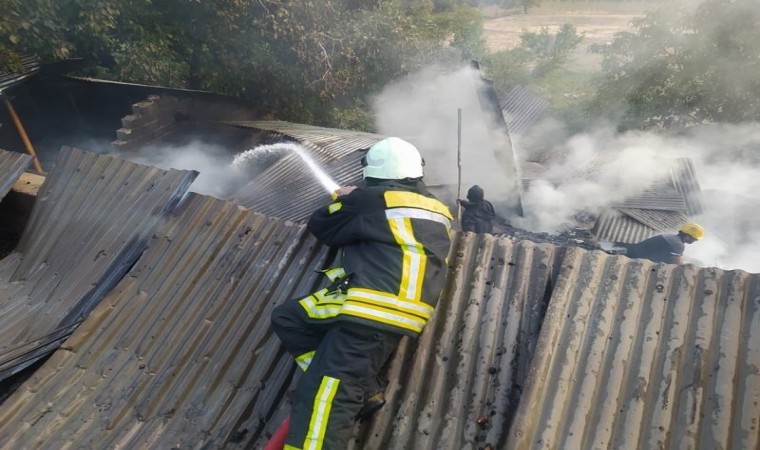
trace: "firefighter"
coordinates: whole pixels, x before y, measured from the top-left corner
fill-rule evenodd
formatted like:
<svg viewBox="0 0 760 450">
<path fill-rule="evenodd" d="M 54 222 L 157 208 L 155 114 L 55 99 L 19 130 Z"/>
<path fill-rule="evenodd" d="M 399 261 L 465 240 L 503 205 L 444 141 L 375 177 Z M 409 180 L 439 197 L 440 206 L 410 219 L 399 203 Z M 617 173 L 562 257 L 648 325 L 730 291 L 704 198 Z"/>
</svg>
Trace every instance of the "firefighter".
<svg viewBox="0 0 760 450">
<path fill-rule="evenodd" d="M 686 223 L 679 230 L 677 234 L 658 235 L 647 239 L 636 244 L 629 248 L 626 255 L 632 258 L 648 259 L 656 263 L 683 264 L 683 255 L 685 248 L 685 244 L 691 244 L 703 238 L 705 233 L 703 227 L 695 223 Z"/>
<path fill-rule="evenodd" d="M 484 191 L 479 185 L 474 185 L 467 191 L 467 200 L 457 199 L 458 203 L 461 204 L 464 209 L 461 220 L 462 230 L 477 233 L 493 233 L 494 222 L 497 217 L 493 206 L 489 201 L 484 199 Z"/>
<path fill-rule="evenodd" d="M 293 356 L 303 372 L 293 393 L 290 426 L 286 441 L 285 449 L 346 449 L 355 419 L 364 406 L 382 405 L 384 400 L 366 398 L 377 376 L 403 336 L 417 337 L 431 316 L 445 283 L 452 217 L 447 207 L 428 192 L 423 182 L 423 161 L 416 147 L 401 139 L 391 136 L 373 145 L 362 160 L 364 187 L 346 186 L 337 190 L 331 203 L 314 211 L 306 227 L 321 243 L 339 250 L 341 265 L 323 272 L 329 280 L 328 286 L 302 299 L 287 301 L 273 310 L 272 325 L 283 345 Z"/>
</svg>

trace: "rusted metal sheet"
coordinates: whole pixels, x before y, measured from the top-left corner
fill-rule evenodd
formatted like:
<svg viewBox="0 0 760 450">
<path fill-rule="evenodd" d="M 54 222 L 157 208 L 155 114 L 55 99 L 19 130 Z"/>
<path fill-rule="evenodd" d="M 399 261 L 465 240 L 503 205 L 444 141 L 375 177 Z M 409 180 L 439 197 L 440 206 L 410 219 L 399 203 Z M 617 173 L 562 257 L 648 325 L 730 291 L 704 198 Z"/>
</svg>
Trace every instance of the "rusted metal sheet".
<svg viewBox="0 0 760 450">
<path fill-rule="evenodd" d="M 760 448 L 760 371 L 760 275 L 686 265 L 668 265 L 569 248 L 544 321 L 525 389 L 506 446 L 496 448 L 525 449 L 613 449 L 700 448 L 751 449 Z"/>
<path fill-rule="evenodd" d="M 156 233 L 146 251 L 131 270 L 54 355 L 6 401 L 0 413 L 0 442 L 11 443 L 17 448 L 221 448 L 235 441 L 250 448 L 251 440 L 263 437 L 274 412 L 279 409 L 296 368 L 291 357 L 285 356 L 269 325 L 269 314 L 276 303 L 312 292 L 328 252 L 301 227 L 253 213 L 232 203 L 191 193 Z"/>
<path fill-rule="evenodd" d="M 158 223 L 177 203 L 195 178 L 198 172 L 159 169 L 135 164 L 124 160 L 65 147 L 59 153 L 56 164 L 43 183 L 20 241 L 14 251 L 0 262 L 0 359 L 0 380 L 19 371 L 56 348 L 77 326 L 138 258 Z"/>
<path fill-rule="evenodd" d="M 30 155 L 0 149 L 0 174 L 2 177 L 0 180 L 0 199 L 4 198 L 10 191 L 16 181 L 18 180 L 31 164 L 32 158 Z"/>
<path fill-rule="evenodd" d="M 169 222 L 162 226 L 136 265 L 44 365 L 6 401 L 0 415 L 0 440 L 20 447 L 131 448 L 261 448 L 288 410 L 287 393 L 298 373 L 291 357 L 284 355 L 269 325 L 269 314 L 276 303 L 311 292 L 319 281 L 313 270 L 324 267 L 330 256 L 302 227 L 262 216 L 220 200 L 191 193 Z M 502 441 L 526 377 L 562 250 L 552 245 L 468 233 L 455 235 L 448 285 L 434 319 L 419 340 L 404 340 L 388 368 L 388 404 L 371 422 L 356 426 L 354 448 L 464 448 L 483 440 Z"/>
<path fill-rule="evenodd" d="M 547 303 L 548 297 L 563 249 L 550 245 L 460 232 L 452 248 L 448 285 L 434 317 L 419 340 L 403 340 L 388 370 L 389 385 L 386 395 L 389 402 L 371 422 L 358 430 L 353 449 L 448 449 L 481 448 L 487 443 L 503 442 L 518 403 Z"/>
</svg>

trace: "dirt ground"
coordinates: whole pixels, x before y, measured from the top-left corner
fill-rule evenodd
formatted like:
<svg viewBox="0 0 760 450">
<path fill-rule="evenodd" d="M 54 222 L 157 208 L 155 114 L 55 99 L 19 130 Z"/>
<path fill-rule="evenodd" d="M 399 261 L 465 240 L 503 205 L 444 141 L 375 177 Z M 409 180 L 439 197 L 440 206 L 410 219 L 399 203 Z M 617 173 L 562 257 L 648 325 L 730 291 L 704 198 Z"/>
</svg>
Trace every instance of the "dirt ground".
<svg viewBox="0 0 760 450">
<path fill-rule="evenodd" d="M 552 2 L 544 1 L 541 7 L 529 9 L 529 14 L 523 14 L 521 10 L 502 10 L 497 8 L 485 10 L 486 19 L 484 29 L 487 46 L 492 51 L 511 49 L 520 45 L 520 34 L 524 31 L 538 32 L 545 27 L 551 32 L 557 32 L 562 25 L 568 23 L 573 24 L 578 32 L 584 34 L 584 40 L 578 47 L 573 56 L 573 62 L 582 66 L 592 66 L 599 63 L 598 56 L 589 54 L 587 49 L 590 44 L 610 42 L 618 31 L 633 31 L 631 20 L 642 15 L 647 11 L 664 4 L 660 1 L 638 2 Z"/>
</svg>

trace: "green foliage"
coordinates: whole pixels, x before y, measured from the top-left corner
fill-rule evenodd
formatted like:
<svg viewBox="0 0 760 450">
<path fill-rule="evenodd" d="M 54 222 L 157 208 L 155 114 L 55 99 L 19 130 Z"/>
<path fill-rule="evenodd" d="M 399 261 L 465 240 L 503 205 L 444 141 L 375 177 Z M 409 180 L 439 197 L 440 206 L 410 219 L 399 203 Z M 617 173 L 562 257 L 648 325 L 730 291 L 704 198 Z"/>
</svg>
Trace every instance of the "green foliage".
<svg viewBox="0 0 760 450">
<path fill-rule="evenodd" d="M 551 33 L 548 28 L 543 28 L 539 33 L 526 31 L 521 34 L 521 46 L 515 49 L 498 52 L 490 55 L 483 61 L 486 71 L 498 92 L 505 94 L 517 85 L 539 86 L 543 83 L 557 78 L 557 73 L 566 61 L 570 54 L 582 42 L 584 35 L 578 33 L 572 24 L 564 24 L 557 33 Z"/>
<path fill-rule="evenodd" d="M 245 98 L 273 111 L 278 118 L 309 123 L 336 121 L 366 127 L 367 119 L 356 112 L 356 99 L 372 95 L 389 82 L 433 62 L 460 63 L 485 52 L 480 15 L 463 0 L 436 2 L 425 0 L 98 0 L 0 0 L 7 14 L 0 15 L 0 55 L 4 68 L 18 67 L 18 55 L 31 52 L 47 62 L 77 56 L 91 63 L 84 74 L 122 81 L 206 90 Z"/>
<path fill-rule="evenodd" d="M 604 56 L 603 68 L 606 76 L 591 110 L 593 114 L 600 116 L 620 115 L 623 128 L 674 127 L 709 122 L 738 122 L 760 120 L 760 80 L 756 75 L 760 69 L 760 11 L 755 0 L 706 0 L 695 10 L 664 8 L 649 13 L 634 24 L 637 31 L 633 33 L 619 33 L 610 46 L 598 46 L 592 50 Z"/>
</svg>

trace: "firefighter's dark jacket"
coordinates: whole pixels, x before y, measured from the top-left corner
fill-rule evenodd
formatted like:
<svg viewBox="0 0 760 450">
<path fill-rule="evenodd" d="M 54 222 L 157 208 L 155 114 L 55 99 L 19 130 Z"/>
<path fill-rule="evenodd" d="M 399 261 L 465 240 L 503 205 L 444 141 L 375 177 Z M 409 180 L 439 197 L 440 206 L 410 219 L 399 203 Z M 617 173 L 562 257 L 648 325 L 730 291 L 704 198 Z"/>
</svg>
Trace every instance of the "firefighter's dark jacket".
<svg viewBox="0 0 760 450">
<path fill-rule="evenodd" d="M 397 181 L 383 180 L 356 189 L 314 212 L 307 225 L 310 232 L 325 245 L 341 248 L 342 266 L 349 278 L 348 288 L 344 295 L 323 307 L 340 320 L 356 322 L 393 332 L 414 336 L 420 333 L 432 313 L 445 282 L 447 267 L 447 258 L 451 241 L 451 214 L 446 206 L 429 193 L 421 181 Z"/>
</svg>

